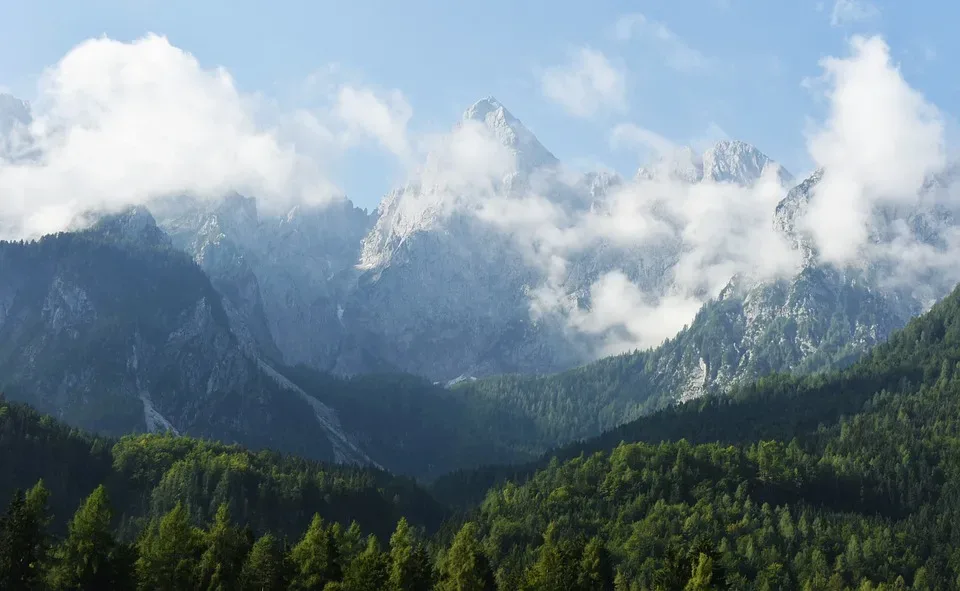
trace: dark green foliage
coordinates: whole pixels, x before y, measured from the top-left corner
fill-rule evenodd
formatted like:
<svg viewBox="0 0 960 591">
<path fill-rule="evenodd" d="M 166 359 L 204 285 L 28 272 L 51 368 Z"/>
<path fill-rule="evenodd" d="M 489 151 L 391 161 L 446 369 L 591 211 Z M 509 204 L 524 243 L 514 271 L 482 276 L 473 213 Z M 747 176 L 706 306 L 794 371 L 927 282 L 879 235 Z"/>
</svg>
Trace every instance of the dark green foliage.
<svg viewBox="0 0 960 591">
<path fill-rule="evenodd" d="M 390 549 L 389 553 L 390 565 L 388 588 L 392 591 L 429 591 L 433 586 L 433 573 L 429 555 L 424 544 L 416 539 L 406 519 L 401 519 L 398 523 L 396 530 L 390 539 Z"/>
<path fill-rule="evenodd" d="M 515 462 L 531 459 L 525 451 L 501 443 L 497 438 L 502 430 L 531 433 L 534 426 L 532 422 L 505 411 L 492 401 L 467 397 L 414 376 L 399 374 L 379 374 L 342 378 L 321 373 L 302 366 L 283 370 L 286 376 L 327 405 L 337 409 L 342 424 L 348 432 L 359 434 L 360 443 L 367 453 L 392 471 L 427 480 L 461 467 L 481 465 L 492 462 Z"/>
<path fill-rule="evenodd" d="M 840 372 L 808 377 L 774 376 L 737 389 L 731 397 L 698 401 L 639 420 L 610 435 L 559 451 L 560 457 L 521 469 L 486 470 L 474 478 L 468 472 L 446 483 L 447 491 L 492 477 L 503 482 L 487 494 L 476 515 L 481 542 L 504 581 L 522 571 L 528 586 L 567 583 L 562 539 L 576 548 L 583 536 L 597 536 L 611 552 L 618 588 L 857 589 L 954 588 L 960 569 L 953 548 L 960 547 L 960 462 L 960 291 L 947 298 L 856 365 Z"/>
<path fill-rule="evenodd" d="M 204 543 L 206 548 L 200 559 L 199 570 L 199 588 L 210 591 L 227 591 L 238 589 L 241 571 L 245 557 L 250 549 L 251 541 L 230 521 L 229 512 L 226 505 L 221 505 L 209 529 L 206 533 Z"/>
<path fill-rule="evenodd" d="M 442 559 L 438 587 L 439 591 L 492 591 L 495 587 L 493 574 L 489 560 L 478 541 L 478 529 L 475 523 L 469 522 L 463 526 L 454 539 L 450 548 Z"/>
<path fill-rule="evenodd" d="M 249 554 L 246 558 L 240 573 L 240 583 L 239 588 L 244 591 L 280 591 L 288 588 L 289 570 L 285 561 L 285 557 L 278 541 L 275 537 L 269 534 L 265 534 L 254 543 Z"/>
<path fill-rule="evenodd" d="M 344 571 L 342 586 L 343 591 L 380 591 L 387 588 L 389 580 L 389 556 L 381 552 L 376 536 L 370 536 L 367 541 L 366 548 L 355 558 L 349 564 Z"/>
<path fill-rule="evenodd" d="M 340 552 L 334 532 L 326 526 L 320 516 L 316 515 L 299 543 L 293 547 L 291 554 L 291 560 L 294 571 L 291 588 L 304 591 L 323 590 L 328 583 L 341 580 L 343 575 Z"/>
<path fill-rule="evenodd" d="M 203 533 L 190 522 L 188 514 L 182 505 L 178 504 L 167 514 L 158 520 L 152 522 L 138 543 L 138 558 L 136 564 L 136 570 L 139 587 L 144 590 L 171 591 L 196 588 L 200 579 L 199 565 L 203 547 Z"/>
<path fill-rule="evenodd" d="M 22 405 L 0 402 L 0 468 L 7 477 L 0 479 L 0 494 L 9 498 L 16 488 L 27 488 L 42 478 L 51 491 L 54 532 L 65 533 L 68 518 L 100 482 L 109 490 L 114 511 L 114 526 L 119 526 L 121 537 L 130 538 L 143 526 L 142 520 L 163 515 L 181 502 L 194 523 L 212 522 L 220 506 L 225 504 L 235 521 L 258 532 L 270 531 L 280 535 L 300 536 L 314 514 L 346 525 L 356 519 L 365 531 L 388 537 L 401 516 L 430 530 L 437 529 L 446 511 L 413 482 L 378 470 L 324 464 L 267 451 L 253 452 L 237 446 L 168 435 L 131 435 L 115 441 L 91 436 L 71 429 Z"/>
<path fill-rule="evenodd" d="M 99 589 L 122 588 L 129 586 L 130 552 L 125 546 L 117 541 L 112 526 L 112 512 L 105 488 L 101 485 L 96 488 L 77 510 L 69 524 L 67 537 L 55 549 L 48 579 L 50 588 L 61 590 L 85 590 L 94 591 Z"/>
<path fill-rule="evenodd" d="M 14 494 L 13 499 L 0 520 L 0 589 L 20 589 L 27 591 L 43 588 L 43 565 L 46 559 L 46 529 L 49 519 L 47 506 L 48 492 L 41 481 L 25 495 L 19 491 Z"/>
</svg>

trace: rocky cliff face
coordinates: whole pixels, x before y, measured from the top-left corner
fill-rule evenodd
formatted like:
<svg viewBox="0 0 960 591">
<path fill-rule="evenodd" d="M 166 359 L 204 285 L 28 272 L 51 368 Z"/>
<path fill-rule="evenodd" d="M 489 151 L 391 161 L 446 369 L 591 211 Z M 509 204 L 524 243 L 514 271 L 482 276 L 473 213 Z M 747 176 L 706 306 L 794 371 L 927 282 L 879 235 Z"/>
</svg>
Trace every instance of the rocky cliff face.
<svg viewBox="0 0 960 591">
<path fill-rule="evenodd" d="M 183 254 L 167 246 L 168 240 L 144 210 L 105 219 L 89 231 L 48 237 L 34 243 L 0 243 L 0 268 L 5 279 L 0 289 L 0 370 L 5 391 L 73 424 L 106 433 L 120 434 L 135 430 L 167 430 L 295 452 L 317 458 L 350 462 L 370 462 L 339 428 L 336 413 L 275 374 L 268 365 L 239 342 L 219 294 L 201 270 Z"/>
<path fill-rule="evenodd" d="M 822 262 L 803 220 L 813 194 L 825 173 L 820 169 L 792 189 L 774 211 L 773 224 L 802 255 L 802 266 L 793 277 L 760 283 L 743 277 L 734 278 L 717 300 L 706 305 L 688 329 L 667 345 L 680 352 L 679 356 L 666 356 L 657 369 L 674 376 L 673 398 L 685 399 L 776 371 L 811 372 L 850 363 L 948 293 L 958 280 L 956 269 L 935 273 L 928 259 L 946 256 L 954 229 L 954 213 L 925 196 L 950 184 L 949 178 L 931 179 L 918 204 L 909 208 L 882 207 L 872 213 L 869 228 L 871 241 L 859 257 L 842 266 Z M 901 248 L 921 248 L 928 258 L 916 269 L 903 270 Z"/>
<path fill-rule="evenodd" d="M 162 226 L 170 235 L 175 245 L 188 252 L 207 274 L 222 295 L 235 332 L 248 350 L 256 350 L 265 357 L 293 365 L 302 363 L 321 369 L 330 369 L 336 364 L 344 335 L 343 312 L 348 292 L 356 274 L 352 268 L 358 259 L 361 239 L 369 227 L 370 217 L 347 201 L 322 208 L 295 207 L 284 214 L 261 214 L 254 199 L 234 196 L 212 205 L 180 200 L 155 204 Z"/>
</svg>

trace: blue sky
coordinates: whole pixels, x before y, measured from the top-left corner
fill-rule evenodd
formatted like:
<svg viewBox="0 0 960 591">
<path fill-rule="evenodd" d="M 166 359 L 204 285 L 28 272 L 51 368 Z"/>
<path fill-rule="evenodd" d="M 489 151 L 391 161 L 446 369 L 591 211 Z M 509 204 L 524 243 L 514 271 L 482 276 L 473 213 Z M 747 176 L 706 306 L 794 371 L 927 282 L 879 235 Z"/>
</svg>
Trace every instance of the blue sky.
<svg viewBox="0 0 960 591">
<path fill-rule="evenodd" d="M 440 131 L 449 128 L 467 106 L 480 97 L 494 94 L 562 160 L 577 167 L 607 166 L 630 175 L 647 153 L 634 145 L 611 146 L 611 132 L 619 125 L 636 125 L 676 143 L 698 142 L 722 134 L 751 142 L 798 174 L 810 167 L 803 140 L 809 117 L 819 117 L 822 107 L 802 82 L 820 74 L 819 60 L 826 55 L 846 55 L 848 37 L 858 33 L 881 33 L 907 80 L 947 113 L 957 113 L 960 91 L 953 63 L 960 47 L 954 28 L 960 20 L 960 3 L 935 1 L 684 0 L 637 2 L 545 0 L 473 2 L 409 1 L 293 2 L 141 0 L 31 1 L 0 0 L 0 86 L 28 100 L 36 93 L 37 76 L 85 39 L 102 35 L 129 42 L 151 31 L 168 37 L 172 44 L 193 54 L 205 68 L 226 67 L 242 91 L 265 95 L 292 109 L 312 101 L 310 81 L 333 77 L 385 93 L 397 89 L 411 109 L 410 132 Z M 354 147 L 339 162 L 333 178 L 359 206 L 373 207 L 401 173 L 395 158 L 371 141 Z M 583 70 L 603 66 L 609 76 L 589 79 L 599 85 L 573 104 L 577 65 Z"/>
</svg>

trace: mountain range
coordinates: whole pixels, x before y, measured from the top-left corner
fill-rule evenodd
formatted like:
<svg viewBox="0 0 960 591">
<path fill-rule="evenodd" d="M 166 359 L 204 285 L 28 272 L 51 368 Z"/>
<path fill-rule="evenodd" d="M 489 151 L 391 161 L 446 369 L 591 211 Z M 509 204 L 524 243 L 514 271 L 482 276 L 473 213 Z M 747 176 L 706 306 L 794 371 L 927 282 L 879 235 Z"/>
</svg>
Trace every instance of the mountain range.
<svg viewBox="0 0 960 591">
<path fill-rule="evenodd" d="M 261 206 L 255 196 L 228 195 L 213 202 L 172 195 L 124 211 L 96 213 L 93 227 L 32 241 L 0 245 L 0 269 L 7 280 L 0 290 L 0 383 L 9 394 L 71 423 L 110 434 L 169 430 L 299 453 L 313 458 L 376 465 L 423 478 L 489 462 L 527 460 L 555 446 L 598 434 L 653 411 L 775 372 L 809 373 L 848 365 L 949 291 L 955 276 L 928 272 L 921 282 L 892 282 L 895 261 L 872 258 L 841 266 L 822 261 L 800 218 L 823 176 L 822 170 L 797 183 L 782 166 L 745 142 L 721 141 L 702 154 L 682 148 L 626 179 L 610 173 L 571 173 L 499 102 L 488 96 L 467 109 L 449 137 L 407 183 L 385 196 L 376 212 L 368 213 L 345 200 L 321 207 L 298 206 L 279 214 Z M 635 194 L 666 188 L 702 195 L 775 191 L 770 211 L 753 212 L 796 254 L 797 266 L 769 277 L 743 265 L 727 276 L 682 278 L 679 272 L 702 238 L 682 232 L 669 199 L 653 199 L 651 213 L 667 230 L 639 240 L 630 228 L 606 229 Z M 627 320 L 601 323 L 606 302 L 597 288 L 613 276 L 635 286 L 648 310 L 680 299 L 700 310 L 662 342 L 636 339 Z M 871 222 L 873 243 L 891 246 L 906 233 L 917 242 L 943 253 L 954 220 L 948 211 L 930 209 L 877 211 Z M 462 138 L 486 141 L 496 166 L 480 167 L 457 151 Z M 29 120 L 27 105 L 5 98 L 6 122 L 22 130 Z"/>
</svg>

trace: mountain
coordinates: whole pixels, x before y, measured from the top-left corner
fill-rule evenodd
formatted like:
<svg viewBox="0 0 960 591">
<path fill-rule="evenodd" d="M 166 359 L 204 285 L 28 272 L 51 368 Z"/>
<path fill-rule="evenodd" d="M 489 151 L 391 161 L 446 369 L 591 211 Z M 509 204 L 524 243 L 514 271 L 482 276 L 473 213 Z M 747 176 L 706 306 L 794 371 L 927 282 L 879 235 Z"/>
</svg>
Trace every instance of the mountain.
<svg viewBox="0 0 960 591">
<path fill-rule="evenodd" d="M 654 164 L 640 168 L 636 175 L 639 180 L 670 180 L 688 183 L 713 182 L 726 182 L 747 186 L 759 180 L 769 168 L 774 170 L 782 184 L 789 185 L 794 177 L 779 164 L 753 146 L 745 142 L 734 140 L 720 140 L 702 154 L 698 154 L 689 146 L 679 147 L 663 155 Z"/>
<path fill-rule="evenodd" d="M 515 462 L 529 457 L 486 437 L 487 424 L 511 425 L 522 432 L 527 425 L 481 400 L 474 403 L 424 379 L 402 374 L 367 375 L 344 379 L 303 366 L 286 366 L 250 335 L 251 320 L 266 318 L 261 301 L 216 285 L 220 279 L 230 288 L 241 275 L 208 277 L 193 260 L 177 248 L 144 207 L 102 217 L 87 231 L 61 234 L 26 243 L 0 243 L 0 267 L 6 280 L 0 293 L 0 391 L 72 425 L 114 437 L 133 432 L 166 432 L 204 437 L 261 448 L 268 447 L 314 459 L 388 468 L 397 473 L 429 479 L 454 469 L 493 461 Z M 227 240 L 205 242 L 200 260 L 224 262 L 229 247 Z M 237 256 L 216 269 L 245 269 L 246 257 Z M 297 229 L 284 229 L 284 240 L 295 240 Z M 238 303 L 258 304 L 242 309 Z"/>
<path fill-rule="evenodd" d="M 169 241 L 144 209 L 106 219 L 87 231 L 50 236 L 31 243 L 0 243 L 0 264 L 5 280 L 0 290 L 0 380 L 10 398 L 27 401 L 69 423 L 108 434 L 168 430 L 296 452 L 315 458 L 364 463 L 371 462 L 339 428 L 337 413 L 283 378 L 261 359 L 246 352 L 232 330 L 223 302 L 205 274 L 187 256 L 169 246 Z"/>
<path fill-rule="evenodd" d="M 225 300 L 235 332 L 243 334 L 246 347 L 259 350 L 264 356 L 289 365 L 306 364 L 321 369 L 330 369 L 335 365 L 344 335 L 343 316 L 346 294 L 354 275 L 352 268 L 359 254 L 360 240 L 369 227 L 369 215 L 345 201 L 319 207 L 296 206 L 283 213 L 261 212 L 255 199 L 234 195 L 216 203 L 202 203 L 186 200 L 170 200 L 150 205 L 157 213 L 160 225 L 171 237 L 175 245 L 190 254 L 208 275 Z"/>
<path fill-rule="evenodd" d="M 794 247 L 804 252 L 803 263 L 794 275 L 774 280 L 758 280 L 743 276 L 735 277 L 717 297 L 707 302 L 687 327 L 658 347 L 603 359 L 551 376 L 498 376 L 458 384 L 453 388 L 468 400 L 484 399 L 514 415 L 528 419 L 535 427 L 523 432 L 497 431 L 495 440 L 533 455 L 566 442 L 592 437 L 650 412 L 710 394 L 721 394 L 763 376 L 776 373 L 809 374 L 845 367 L 879 344 L 949 291 L 948 282 L 956 280 L 949 272 L 912 283 L 897 282 L 891 262 L 873 257 L 841 267 L 822 262 L 796 223 L 823 175 L 818 171 L 787 194 L 776 209 L 771 223 L 793 240 Z M 910 238 L 944 255 L 953 218 L 945 212 L 916 210 L 911 212 L 879 211 L 871 227 L 876 246 L 902 243 L 903 234 L 884 235 L 896 220 L 911 219 Z"/>
<path fill-rule="evenodd" d="M 454 133 L 476 134 L 472 141 L 493 144 L 492 150 L 501 150 L 505 161 L 480 181 L 445 160 L 447 150 L 441 149 L 429 156 L 422 175 L 382 200 L 374 226 L 364 239 L 358 268 L 361 272 L 343 318 L 354 334 L 337 369 L 350 373 L 362 371 L 365 359 L 377 359 L 384 365 L 445 382 L 463 375 L 485 375 L 507 372 L 537 373 L 561 370 L 582 360 L 584 354 L 559 327 L 531 318 L 526 290 L 538 283 L 541 271 L 525 260 L 509 235 L 477 216 L 476 209 L 493 197 L 524 195 L 533 182 L 546 187 L 556 198 L 578 199 L 556 181 L 558 161 L 515 116 L 493 98 L 484 98 L 467 109 Z"/>
<path fill-rule="evenodd" d="M 373 216 L 358 210 L 346 200 L 321 208 L 274 213 L 252 198 L 233 196 L 211 204 L 172 199 L 150 205 L 164 231 L 204 269 L 223 298 L 234 331 L 249 350 L 289 366 L 301 364 L 347 376 L 380 371 L 414 373 L 442 383 L 461 378 L 513 373 L 542 375 L 565 370 L 597 358 L 606 348 L 606 334 L 588 334 L 573 328 L 571 317 L 591 307 L 591 288 L 610 272 L 621 272 L 646 294 L 657 299 L 672 294 L 673 272 L 687 245 L 676 227 L 669 238 L 627 247 L 602 235 L 569 253 L 560 269 L 536 252 L 543 238 L 526 235 L 538 229 L 510 227 L 511 219 L 496 208 L 531 208 L 530 196 L 539 196 L 565 219 L 583 220 L 594 214 L 613 215 L 626 181 L 608 173 L 570 173 L 509 110 L 492 96 L 473 103 L 406 184 L 386 194 Z M 684 183 L 723 182 L 748 187 L 773 168 L 785 183 L 790 174 L 758 150 L 742 142 L 723 141 L 700 155 L 681 150 L 689 164 Z M 560 303 L 558 309 L 541 311 L 534 297 L 546 288 Z"/>
<path fill-rule="evenodd" d="M 683 233 L 629 247 L 601 234 L 569 255 L 559 270 L 545 267 L 527 226 L 507 226 L 499 208 L 541 206 L 568 221 L 615 213 L 617 200 L 657 183 L 635 183 L 605 173 L 571 174 L 504 105 L 489 97 L 471 106 L 410 182 L 386 196 L 373 216 L 343 200 L 325 206 L 278 209 L 275 204 L 235 194 L 212 202 L 183 197 L 163 199 L 101 220 L 89 231 L 50 237 L 36 243 L 3 245 L 10 278 L 0 303 L 0 332 L 8 346 L 0 349 L 0 375 L 10 394 L 74 424 L 109 434 L 162 429 L 296 452 L 319 459 L 377 465 L 422 478 L 486 463 L 524 461 L 558 445 L 593 436 L 648 413 L 778 372 L 809 373 L 847 366 L 945 293 L 951 274 L 929 273 L 918 281 L 890 283 L 893 260 L 873 257 L 841 268 L 819 260 L 802 216 L 823 175 L 818 172 L 789 191 L 769 216 L 769 223 L 803 256 L 796 272 L 773 280 L 737 275 L 718 293 L 694 294 L 708 301 L 687 327 L 657 347 L 593 361 L 606 335 L 580 333 L 562 313 L 591 311 L 594 284 L 617 271 L 653 300 L 673 294 L 673 270 L 689 246 Z M 766 171 L 790 178 L 778 164 L 743 142 L 721 142 L 700 156 L 686 150 L 687 174 L 678 186 L 752 187 Z M 953 221 L 948 211 L 884 209 L 871 223 L 874 243 L 892 252 L 906 234 L 944 254 Z M 534 295 L 546 285 L 554 290 L 562 312 L 534 313 Z M 497 164 L 487 169 L 475 150 Z M 933 179 L 929 192 L 950 181 Z"/>
</svg>

